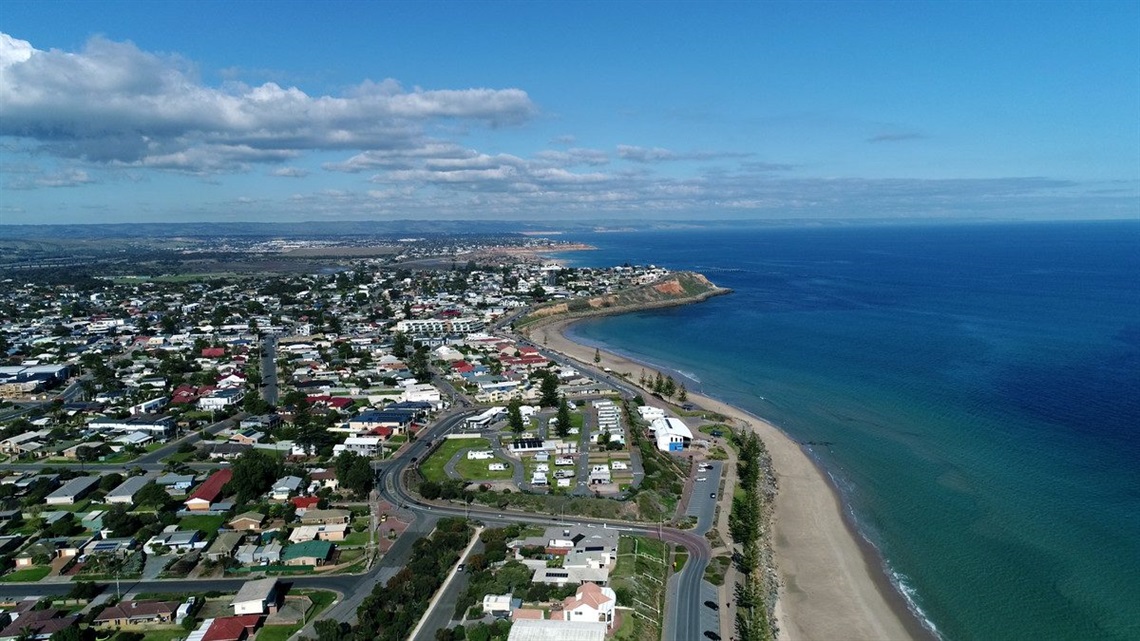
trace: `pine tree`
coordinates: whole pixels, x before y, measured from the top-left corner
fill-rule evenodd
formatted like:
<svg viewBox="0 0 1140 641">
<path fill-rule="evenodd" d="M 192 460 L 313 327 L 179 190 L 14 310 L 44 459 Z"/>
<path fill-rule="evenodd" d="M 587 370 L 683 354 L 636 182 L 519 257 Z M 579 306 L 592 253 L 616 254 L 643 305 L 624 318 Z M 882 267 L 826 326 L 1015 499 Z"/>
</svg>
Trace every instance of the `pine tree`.
<svg viewBox="0 0 1140 641">
<path fill-rule="evenodd" d="M 557 420 L 556 433 L 560 438 L 564 438 L 569 435 L 571 420 L 571 416 L 568 403 L 564 396 L 560 397 L 556 419 Z"/>
<path fill-rule="evenodd" d="M 525 425 L 521 413 L 521 402 L 517 398 L 511 400 L 508 406 L 508 423 L 512 431 L 517 435 L 524 431 Z"/>
</svg>

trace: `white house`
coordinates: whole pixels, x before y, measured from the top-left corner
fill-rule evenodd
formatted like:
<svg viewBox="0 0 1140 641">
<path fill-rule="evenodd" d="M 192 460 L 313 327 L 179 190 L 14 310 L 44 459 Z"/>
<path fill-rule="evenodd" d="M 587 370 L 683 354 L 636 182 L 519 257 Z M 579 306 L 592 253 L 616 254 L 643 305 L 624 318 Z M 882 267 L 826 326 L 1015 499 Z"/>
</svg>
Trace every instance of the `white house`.
<svg viewBox="0 0 1140 641">
<path fill-rule="evenodd" d="M 488 594 L 483 597 L 482 607 L 484 614 L 488 614 L 496 617 L 509 617 L 512 611 L 512 593 L 502 595 L 496 595 Z"/>
<path fill-rule="evenodd" d="M 290 475 L 277 480 L 269 493 L 270 499 L 282 501 L 286 500 L 293 494 L 299 491 L 300 487 L 304 479 Z"/>
<path fill-rule="evenodd" d="M 662 451 L 681 451 L 692 441 L 693 435 L 690 429 L 685 423 L 678 419 L 670 417 L 655 419 L 650 425 L 650 429 L 653 433 L 658 449 Z"/>
<path fill-rule="evenodd" d="M 231 603 L 235 615 L 263 614 L 277 612 L 277 578 L 266 578 L 258 580 L 245 582 Z"/>
<path fill-rule="evenodd" d="M 496 471 L 504 471 L 507 469 L 507 465 L 505 463 L 498 462 L 494 463 L 490 463 L 488 466 L 488 470 L 493 472 Z"/>
<path fill-rule="evenodd" d="M 495 454 L 490 450 L 468 450 L 466 456 L 468 460 L 487 460 L 493 458 Z"/>
<path fill-rule="evenodd" d="M 609 587 L 599 587 L 596 583 L 586 582 L 581 585 L 573 597 L 569 597 L 563 601 L 563 616 L 566 621 L 577 621 L 604 622 L 608 628 L 613 626 L 616 601 L 616 593 Z"/>
<path fill-rule="evenodd" d="M 379 454 L 381 450 L 382 437 L 376 436 L 368 436 L 358 437 L 355 436 L 346 438 L 345 443 L 334 446 L 334 456 L 343 451 L 350 451 L 362 456 L 370 457 Z"/>
</svg>

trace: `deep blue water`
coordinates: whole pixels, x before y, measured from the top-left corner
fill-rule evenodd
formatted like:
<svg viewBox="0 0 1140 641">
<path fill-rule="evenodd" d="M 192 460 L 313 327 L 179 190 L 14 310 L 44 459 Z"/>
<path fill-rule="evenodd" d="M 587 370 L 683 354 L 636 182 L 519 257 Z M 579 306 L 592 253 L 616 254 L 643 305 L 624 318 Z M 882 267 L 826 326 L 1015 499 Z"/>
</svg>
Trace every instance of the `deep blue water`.
<svg viewBox="0 0 1140 641">
<path fill-rule="evenodd" d="M 941 635 L 949 639 L 1140 639 L 1140 222 L 755 229 L 586 234 L 573 237 L 600 249 L 562 255 L 571 264 L 601 266 L 629 263 L 698 270 L 736 293 L 696 305 L 588 321 L 573 328 L 578 337 L 690 375 L 690 386 L 768 418 L 796 439 L 821 443 L 810 449 L 835 479 L 858 526 L 881 551 L 890 571 Z"/>
</svg>

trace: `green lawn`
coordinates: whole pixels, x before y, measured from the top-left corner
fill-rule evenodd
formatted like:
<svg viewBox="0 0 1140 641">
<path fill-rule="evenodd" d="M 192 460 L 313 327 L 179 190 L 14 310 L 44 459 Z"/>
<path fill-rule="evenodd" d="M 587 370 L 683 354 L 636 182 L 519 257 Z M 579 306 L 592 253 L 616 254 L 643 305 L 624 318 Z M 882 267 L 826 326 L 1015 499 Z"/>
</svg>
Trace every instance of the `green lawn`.
<svg viewBox="0 0 1140 641">
<path fill-rule="evenodd" d="M 221 515 L 194 515 L 184 517 L 179 521 L 178 526 L 180 530 L 198 530 L 204 532 L 208 536 L 218 531 L 225 522 L 225 516 Z"/>
<path fill-rule="evenodd" d="M 490 445 L 486 438 L 464 438 L 462 439 L 446 439 L 434 453 L 421 463 L 420 470 L 425 479 L 436 482 L 444 482 L 447 478 L 444 467 L 449 460 L 460 450 L 469 448 L 476 449 L 490 449 Z"/>
<path fill-rule="evenodd" d="M 345 539 L 342 543 L 343 546 L 361 546 L 366 545 L 369 541 L 369 535 L 368 530 L 361 532 L 350 531 L 346 536 Z"/>
<path fill-rule="evenodd" d="M 257 633 L 257 641 L 285 641 L 300 629 L 301 625 L 266 625 Z"/>
<path fill-rule="evenodd" d="M 0 582 L 38 582 L 50 573 L 51 568 L 47 566 L 36 566 L 11 572 L 0 577 Z"/>
<path fill-rule="evenodd" d="M 612 574 L 610 586 L 629 595 L 633 603 L 618 603 L 635 608 L 643 617 L 630 616 L 633 630 L 621 630 L 627 639 L 656 639 L 660 637 L 659 618 L 655 611 L 641 606 L 638 602 L 661 610 L 664 606 L 665 554 L 665 544 L 661 541 L 644 537 L 624 537 L 619 538 L 619 558 Z"/>
<path fill-rule="evenodd" d="M 512 478 L 512 468 L 509 462 L 500 457 L 496 457 L 488 460 L 470 460 L 463 458 L 457 462 L 456 469 L 465 479 L 472 480 L 504 480 Z M 495 462 L 505 463 L 507 466 L 507 470 L 497 471 L 489 471 L 489 464 Z"/>
<path fill-rule="evenodd" d="M 173 641 L 177 639 L 183 639 L 187 637 L 189 633 L 180 627 L 174 627 L 167 629 L 157 629 L 151 626 L 147 626 L 140 629 L 144 634 L 144 641 Z M 126 630 L 120 632 L 109 640 L 114 641 L 121 638 L 123 634 L 130 632 Z"/>
</svg>

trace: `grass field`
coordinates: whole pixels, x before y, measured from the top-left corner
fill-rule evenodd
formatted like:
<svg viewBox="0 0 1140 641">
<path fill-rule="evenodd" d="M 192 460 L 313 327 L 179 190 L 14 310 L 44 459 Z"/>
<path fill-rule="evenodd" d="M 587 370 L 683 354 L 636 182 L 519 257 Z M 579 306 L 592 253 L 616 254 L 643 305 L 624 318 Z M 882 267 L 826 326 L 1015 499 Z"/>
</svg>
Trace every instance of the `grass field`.
<svg viewBox="0 0 1140 641">
<path fill-rule="evenodd" d="M 630 596 L 633 602 L 618 604 L 632 608 L 638 615 L 629 617 L 633 623 L 622 625 L 623 639 L 642 641 L 656 640 L 660 638 L 662 613 L 664 609 L 666 561 L 666 546 L 661 541 L 644 537 L 624 537 L 619 538 L 619 555 L 617 564 L 611 576 L 610 585 L 616 590 L 622 587 Z"/>
<path fill-rule="evenodd" d="M 47 566 L 34 566 L 34 567 L 18 570 L 7 574 L 0 577 L 0 582 L 38 582 L 50 573 L 51 568 Z"/>
<path fill-rule="evenodd" d="M 166 629 L 155 626 L 146 626 L 136 630 L 122 630 L 109 640 L 114 641 L 121 638 L 123 634 L 135 631 L 144 633 L 143 641 L 173 641 L 177 639 L 183 639 L 187 637 L 189 633 L 180 627 L 171 627 Z"/>
<path fill-rule="evenodd" d="M 343 546 L 361 546 L 366 545 L 369 541 L 369 535 L 368 531 L 358 532 L 352 531 L 347 535 L 342 543 Z"/>
<path fill-rule="evenodd" d="M 461 439 L 446 439 L 432 455 L 422 462 L 419 469 L 426 480 L 441 483 L 447 479 L 444 467 L 449 460 L 461 449 L 490 449 L 490 444 L 485 438 L 465 438 Z"/>
<path fill-rule="evenodd" d="M 505 480 L 513 477 L 512 468 L 507 460 L 496 457 L 488 460 L 469 460 L 464 458 L 457 462 L 456 471 L 466 479 L 471 480 Z M 500 471 L 489 471 L 489 463 L 498 462 L 507 464 L 507 469 Z"/>
<path fill-rule="evenodd" d="M 183 517 L 179 522 L 178 527 L 182 530 L 198 530 L 204 532 L 208 536 L 219 530 L 225 521 L 225 516 L 221 515 L 195 515 Z"/>
</svg>

